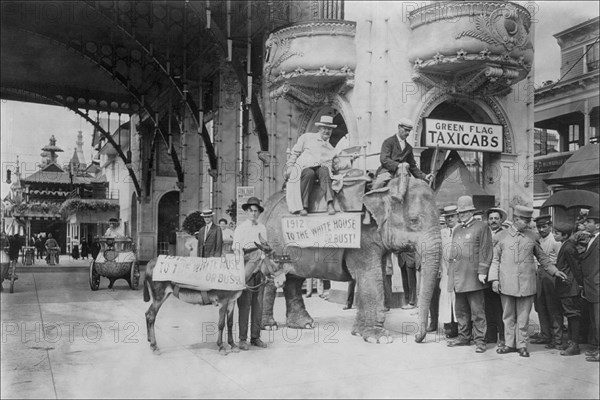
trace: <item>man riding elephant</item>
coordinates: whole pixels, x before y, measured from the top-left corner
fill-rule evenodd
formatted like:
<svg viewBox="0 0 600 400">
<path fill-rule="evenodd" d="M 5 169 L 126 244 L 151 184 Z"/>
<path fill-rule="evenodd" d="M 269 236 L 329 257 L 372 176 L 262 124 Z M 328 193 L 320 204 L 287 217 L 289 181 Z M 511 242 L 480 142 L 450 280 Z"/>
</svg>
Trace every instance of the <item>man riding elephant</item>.
<svg viewBox="0 0 600 400">
<path fill-rule="evenodd" d="M 284 192 L 275 193 L 267 202 L 260 221 L 264 223 L 270 233 L 271 242 L 276 252 L 289 255 L 291 262 L 285 266 L 290 269 L 284 288 L 287 311 L 287 326 L 297 328 L 313 328 L 313 320 L 305 309 L 301 289 L 304 278 L 311 277 L 341 281 L 357 280 L 358 309 L 352 333 L 372 342 L 390 342 L 391 338 L 384 328 L 384 295 L 381 259 L 387 254 L 412 248 L 416 249 L 421 260 L 423 283 L 419 300 L 419 330 L 415 339 L 420 342 L 425 338 L 429 305 L 438 273 L 441 252 L 439 218 L 433 192 L 426 182 L 409 176 L 407 164 L 402 164 L 400 173 L 390 181 L 388 186 L 363 195 L 362 202 L 373 217 L 369 225 L 361 225 L 360 248 L 315 247 L 301 248 L 284 244 L 279 238 L 283 238 L 281 217 L 289 215 Z M 263 326 L 276 325 L 272 315 L 275 292 L 272 287 L 266 289 L 263 316 Z"/>
</svg>

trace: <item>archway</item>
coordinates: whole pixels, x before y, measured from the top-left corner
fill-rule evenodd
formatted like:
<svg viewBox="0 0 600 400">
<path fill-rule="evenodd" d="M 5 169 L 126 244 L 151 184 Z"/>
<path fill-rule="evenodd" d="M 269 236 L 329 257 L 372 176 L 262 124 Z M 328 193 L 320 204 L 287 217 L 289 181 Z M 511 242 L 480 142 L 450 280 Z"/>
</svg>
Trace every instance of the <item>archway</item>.
<svg viewBox="0 0 600 400">
<path fill-rule="evenodd" d="M 158 254 L 175 255 L 176 249 L 176 233 L 179 227 L 179 209 L 180 193 L 177 191 L 172 191 L 163 195 L 158 204 L 157 223 L 157 244 Z"/>
</svg>

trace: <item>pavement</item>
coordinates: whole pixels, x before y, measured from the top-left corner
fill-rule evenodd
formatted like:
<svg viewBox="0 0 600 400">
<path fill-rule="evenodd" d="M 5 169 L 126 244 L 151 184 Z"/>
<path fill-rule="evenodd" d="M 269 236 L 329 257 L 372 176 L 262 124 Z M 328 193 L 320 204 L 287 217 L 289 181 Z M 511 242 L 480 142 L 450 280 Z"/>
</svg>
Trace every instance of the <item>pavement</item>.
<svg viewBox="0 0 600 400">
<path fill-rule="evenodd" d="M 386 314 L 386 325 L 395 340 L 390 344 L 370 344 L 350 334 L 356 310 L 342 310 L 342 306 L 314 296 L 304 301 L 316 322 L 314 330 L 297 330 L 283 327 L 276 331 L 262 331 L 262 338 L 268 345 L 267 349 L 252 347 L 249 351 L 222 355 L 217 351 L 215 330 L 218 312 L 215 306 L 193 306 L 172 298 L 166 301 L 157 317 L 156 334 L 161 355 L 152 352 L 146 339 L 144 314 L 149 305 L 142 300 L 142 290 L 130 290 L 125 280 L 118 280 L 112 290 L 107 289 L 108 279 L 101 278 L 100 290 L 93 292 L 89 288 L 87 263 L 62 260 L 59 266 L 20 266 L 14 294 L 3 289 L 0 300 L 2 323 L 1 361 L 1 398 L 305 398 L 599 398 L 599 363 L 585 362 L 585 354 L 565 358 L 541 345 L 530 345 L 531 358 L 523 358 L 515 354 L 497 355 L 494 345 L 488 345 L 486 353 L 476 354 L 474 346 L 449 348 L 439 332 L 430 334 L 422 345 L 413 342 L 417 310 L 393 309 Z M 274 316 L 282 325 L 285 320 L 285 300 L 277 297 Z"/>
</svg>

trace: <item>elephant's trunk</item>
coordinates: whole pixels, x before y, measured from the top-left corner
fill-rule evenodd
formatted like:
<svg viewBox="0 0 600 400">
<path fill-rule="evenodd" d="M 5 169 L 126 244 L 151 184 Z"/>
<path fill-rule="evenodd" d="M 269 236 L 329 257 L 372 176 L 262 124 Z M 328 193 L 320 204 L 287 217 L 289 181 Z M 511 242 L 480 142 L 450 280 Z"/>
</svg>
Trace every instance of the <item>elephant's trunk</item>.
<svg viewBox="0 0 600 400">
<path fill-rule="evenodd" d="M 425 233 L 417 251 L 418 251 L 421 258 L 421 284 L 418 301 L 419 311 L 418 321 L 419 329 L 415 336 L 415 340 L 418 344 L 423 341 L 426 335 L 429 308 L 435 287 L 439 283 L 438 276 L 440 268 L 442 251 L 441 246 L 441 237 L 439 227 L 434 227 Z"/>
</svg>

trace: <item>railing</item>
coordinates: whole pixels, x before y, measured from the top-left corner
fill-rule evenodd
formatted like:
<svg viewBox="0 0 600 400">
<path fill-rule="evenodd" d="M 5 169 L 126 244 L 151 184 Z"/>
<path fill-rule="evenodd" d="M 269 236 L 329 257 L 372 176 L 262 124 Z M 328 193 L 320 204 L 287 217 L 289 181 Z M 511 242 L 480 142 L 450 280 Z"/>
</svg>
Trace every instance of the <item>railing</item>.
<svg viewBox="0 0 600 400">
<path fill-rule="evenodd" d="M 73 198 L 90 199 L 96 199 L 119 200 L 119 190 L 117 189 L 110 190 L 107 188 L 96 188 L 92 189 L 84 187 L 78 187 L 72 191 L 68 194 L 67 199 Z"/>
</svg>

